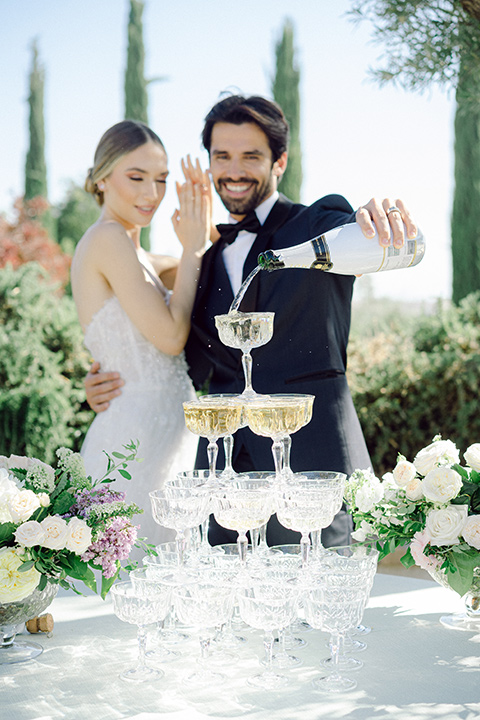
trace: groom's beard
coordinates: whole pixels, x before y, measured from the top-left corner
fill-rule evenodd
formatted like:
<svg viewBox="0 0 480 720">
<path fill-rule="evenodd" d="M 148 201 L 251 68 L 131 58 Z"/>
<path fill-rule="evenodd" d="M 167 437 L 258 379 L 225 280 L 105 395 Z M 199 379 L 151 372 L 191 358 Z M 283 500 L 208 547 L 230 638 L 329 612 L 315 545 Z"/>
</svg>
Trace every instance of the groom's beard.
<svg viewBox="0 0 480 720">
<path fill-rule="evenodd" d="M 269 196 L 273 193 L 275 189 L 273 181 L 273 176 L 269 176 L 265 181 L 261 183 L 257 180 L 253 180 L 249 177 L 234 181 L 228 178 L 219 179 L 215 186 L 217 193 L 226 209 L 233 215 L 245 215 L 254 210 Z M 248 197 L 236 199 L 231 197 L 230 195 L 226 196 L 225 184 L 246 184 L 251 185 L 255 184 Z"/>
</svg>

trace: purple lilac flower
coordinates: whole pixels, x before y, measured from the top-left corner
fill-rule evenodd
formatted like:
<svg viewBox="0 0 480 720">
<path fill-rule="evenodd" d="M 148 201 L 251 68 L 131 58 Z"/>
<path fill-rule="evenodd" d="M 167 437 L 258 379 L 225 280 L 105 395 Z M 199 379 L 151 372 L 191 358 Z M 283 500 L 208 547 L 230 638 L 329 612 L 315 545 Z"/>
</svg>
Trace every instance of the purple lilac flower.
<svg viewBox="0 0 480 720">
<path fill-rule="evenodd" d="M 111 490 L 107 485 L 96 489 L 86 489 L 80 490 L 75 493 L 75 503 L 64 517 L 68 518 L 75 516 L 85 519 L 88 515 L 88 511 L 91 506 L 97 504 L 105 504 L 125 500 L 125 493 Z"/>
<path fill-rule="evenodd" d="M 128 518 L 118 517 L 113 519 L 107 528 L 98 536 L 96 540 L 80 558 L 85 562 L 93 561 L 94 564 L 100 566 L 105 578 L 110 578 L 117 572 L 117 560 L 124 560 L 128 558 L 132 547 L 137 539 L 137 527 L 132 525 Z"/>
</svg>

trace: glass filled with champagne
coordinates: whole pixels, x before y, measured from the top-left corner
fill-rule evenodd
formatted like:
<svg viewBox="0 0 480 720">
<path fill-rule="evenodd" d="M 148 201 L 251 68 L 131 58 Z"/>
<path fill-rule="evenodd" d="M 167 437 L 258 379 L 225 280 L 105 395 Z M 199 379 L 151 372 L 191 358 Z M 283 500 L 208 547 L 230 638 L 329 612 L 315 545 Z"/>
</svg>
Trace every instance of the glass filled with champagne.
<svg viewBox="0 0 480 720">
<path fill-rule="evenodd" d="M 208 439 L 209 443 L 207 449 L 209 472 L 208 483 L 218 485 L 216 477 L 216 464 L 218 452 L 217 442 L 219 438 L 234 434 L 241 425 L 243 404 L 237 397 L 213 397 L 203 396 L 202 399 L 191 400 L 183 403 L 186 427 L 193 433 Z"/>
<path fill-rule="evenodd" d="M 292 474 L 290 466 L 289 453 L 284 450 L 289 447 L 290 436 L 309 423 L 312 417 L 314 396 L 305 394 L 275 394 L 252 400 L 245 405 L 245 419 L 250 429 L 256 434 L 273 439 L 272 450 L 275 466 L 275 471 L 277 479 L 283 478 L 288 479 Z"/>
</svg>

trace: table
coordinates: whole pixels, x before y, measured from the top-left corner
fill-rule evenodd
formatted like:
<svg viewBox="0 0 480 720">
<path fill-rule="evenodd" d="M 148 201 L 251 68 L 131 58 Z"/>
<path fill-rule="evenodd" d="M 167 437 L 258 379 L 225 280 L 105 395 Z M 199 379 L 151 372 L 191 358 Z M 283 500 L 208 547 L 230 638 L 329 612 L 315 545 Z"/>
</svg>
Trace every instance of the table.
<svg viewBox="0 0 480 720">
<path fill-rule="evenodd" d="M 35 661 L 1 667 L 0 720 L 54 720 L 58 718 L 112 720 L 123 718 L 139 720 L 195 720 L 243 718 L 255 720 L 309 720 L 350 718 L 360 720 L 476 720 L 480 717 L 480 634 L 447 629 L 438 622 L 441 614 L 463 611 L 463 602 L 456 594 L 427 580 L 378 573 L 363 620 L 373 630 L 363 638 L 369 647 L 358 656 L 364 661 L 364 667 L 356 673 L 357 689 L 339 696 L 321 693 L 313 688 L 310 681 L 319 674 L 320 661 L 328 656 L 325 634 L 314 630 L 302 634 L 308 645 L 294 652 L 304 661 L 298 668 L 282 671 L 291 675 L 291 682 L 285 689 L 269 692 L 253 689 L 245 683 L 247 677 L 258 672 L 263 651 L 260 634 L 247 628 L 242 632 L 248 639 L 239 653 L 238 661 L 223 669 L 228 678 L 223 685 L 191 690 L 181 682 L 199 655 L 199 647 L 194 637 L 182 645 L 184 652 L 180 660 L 162 665 L 166 675 L 152 684 L 133 685 L 118 679 L 118 673 L 132 666 L 136 651 L 136 629 L 118 620 L 113 614 L 110 600 L 103 601 L 95 595 L 81 597 L 61 591 L 49 609 L 55 620 L 54 636 L 36 635 L 45 650 Z"/>
</svg>

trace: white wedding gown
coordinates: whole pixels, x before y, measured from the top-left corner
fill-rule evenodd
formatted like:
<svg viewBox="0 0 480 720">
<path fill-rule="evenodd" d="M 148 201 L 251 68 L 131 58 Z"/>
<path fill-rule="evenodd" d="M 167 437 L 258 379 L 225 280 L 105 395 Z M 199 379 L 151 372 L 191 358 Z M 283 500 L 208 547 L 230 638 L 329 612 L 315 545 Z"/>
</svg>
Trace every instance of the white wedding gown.
<svg viewBox="0 0 480 720">
<path fill-rule="evenodd" d="M 118 371 L 125 382 L 120 395 L 113 400 L 107 410 L 97 415 L 87 433 L 81 450 L 87 473 L 95 479 L 104 476 L 107 466 L 106 450 L 111 456 L 112 451 L 126 452 L 122 446 L 133 440 L 139 440 L 138 458 L 143 458 L 142 463 L 132 462 L 126 468 L 133 478 L 129 481 L 116 472 L 112 489 L 125 491 L 127 502 L 134 502 L 145 511 L 133 517 L 133 523 L 140 526 L 138 535 L 154 545 L 174 539 L 175 531 L 165 529 L 154 521 L 151 510 L 149 492 L 163 487 L 165 480 L 181 471 L 193 469 L 198 438 L 186 429 L 182 402 L 196 397 L 187 372 L 187 365 L 183 355 L 170 356 L 156 349 L 137 329 L 121 306 L 117 298 L 110 297 L 93 317 L 85 332 L 85 344 L 94 359 L 100 362 L 102 371 Z M 138 561 L 144 554 L 134 550 L 130 557 Z"/>
</svg>

